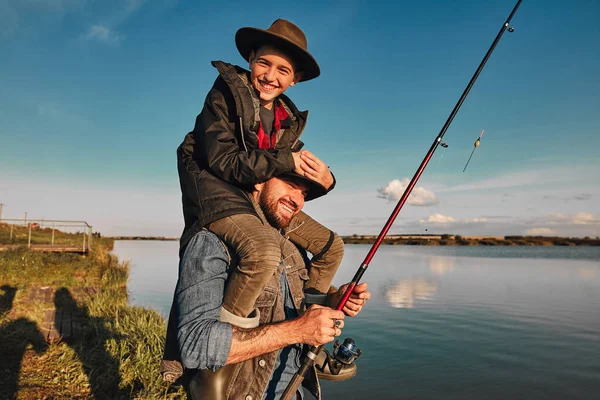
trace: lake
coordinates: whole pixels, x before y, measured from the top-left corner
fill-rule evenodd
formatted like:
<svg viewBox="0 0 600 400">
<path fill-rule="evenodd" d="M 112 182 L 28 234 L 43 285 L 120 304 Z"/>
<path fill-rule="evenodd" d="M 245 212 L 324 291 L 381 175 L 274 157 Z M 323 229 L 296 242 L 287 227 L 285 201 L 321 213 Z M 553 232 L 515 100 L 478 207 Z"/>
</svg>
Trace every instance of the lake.
<svg viewBox="0 0 600 400">
<path fill-rule="evenodd" d="M 424 399 L 593 399 L 600 398 L 600 247 L 467 247 L 381 246 L 363 277 L 369 284 L 373 297 L 358 317 L 348 319 L 341 338 L 352 337 L 363 352 L 357 361 L 358 373 L 353 379 L 342 382 L 322 382 L 324 398 Z M 154 308 L 167 316 L 177 278 L 178 243 L 153 241 L 116 241 L 114 253 L 122 260 L 131 259 L 132 266 L 129 283 L 130 303 Z M 347 245 L 344 260 L 333 282 L 337 285 L 349 281 L 370 249 L 370 245 Z"/>
</svg>

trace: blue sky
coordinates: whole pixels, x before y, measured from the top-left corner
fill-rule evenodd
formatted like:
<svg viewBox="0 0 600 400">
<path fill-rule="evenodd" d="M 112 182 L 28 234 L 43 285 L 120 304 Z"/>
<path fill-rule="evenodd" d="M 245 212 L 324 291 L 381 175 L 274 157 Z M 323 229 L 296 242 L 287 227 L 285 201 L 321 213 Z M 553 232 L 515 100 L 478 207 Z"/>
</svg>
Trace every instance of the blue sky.
<svg viewBox="0 0 600 400">
<path fill-rule="evenodd" d="M 104 234 L 179 236 L 183 225 L 174 149 L 190 129 L 216 76 L 209 61 L 219 59 L 244 66 L 232 39 L 241 26 L 267 27 L 278 17 L 289 19 L 306 31 L 310 50 L 321 65 L 322 76 L 294 87 L 287 92 L 300 109 L 310 109 L 309 124 L 302 137 L 306 147 L 327 162 L 338 180 L 337 188 L 325 198 L 306 204 L 307 212 L 341 234 L 378 233 L 395 205 L 403 181 L 412 176 L 514 4 L 513 0 L 403 1 L 324 1 L 284 2 L 272 7 L 240 1 L 205 2 L 168 0 L 162 1 L 0 0 L 0 203 L 4 203 L 3 218 L 21 218 L 26 211 L 30 218 L 84 219 Z M 390 233 L 533 234 L 600 236 L 600 152 L 596 138 L 600 130 L 600 30 L 597 23 L 600 1 L 525 0 L 512 22 L 516 32 L 504 36 L 444 138 L 450 147 L 438 150 L 418 184 L 413 196 L 400 214 Z M 462 169 L 482 128 L 486 132 L 465 173 Z"/>
</svg>

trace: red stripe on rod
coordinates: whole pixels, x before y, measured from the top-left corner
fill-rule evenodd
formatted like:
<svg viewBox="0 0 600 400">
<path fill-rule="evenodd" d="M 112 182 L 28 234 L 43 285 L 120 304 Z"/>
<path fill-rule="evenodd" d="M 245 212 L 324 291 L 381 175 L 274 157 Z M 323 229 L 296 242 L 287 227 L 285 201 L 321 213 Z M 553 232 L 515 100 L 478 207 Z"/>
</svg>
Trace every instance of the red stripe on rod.
<svg viewBox="0 0 600 400">
<path fill-rule="evenodd" d="M 356 281 L 352 281 L 349 285 L 341 300 L 339 302 L 335 309 L 341 311 L 345 305 L 353 291 L 357 283 Z"/>
</svg>

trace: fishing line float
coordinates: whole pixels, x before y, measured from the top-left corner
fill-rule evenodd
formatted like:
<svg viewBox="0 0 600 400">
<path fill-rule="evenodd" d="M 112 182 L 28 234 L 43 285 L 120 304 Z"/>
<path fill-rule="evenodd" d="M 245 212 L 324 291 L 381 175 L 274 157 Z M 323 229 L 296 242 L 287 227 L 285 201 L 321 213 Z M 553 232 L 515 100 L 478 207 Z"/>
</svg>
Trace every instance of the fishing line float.
<svg viewBox="0 0 600 400">
<path fill-rule="evenodd" d="M 442 139 L 454 118 L 467 96 L 479 75 L 505 31 L 513 32 L 515 30 L 509 25 L 512 18 L 521 4 L 522 0 L 518 1 L 488 50 L 441 130 L 437 136 L 410 182 L 383 228 L 367 255 L 354 276 L 342 298 L 336 306 L 335 310 L 342 310 L 349 298 L 353 290 L 360 280 L 395 219 L 408 198 L 435 151 L 439 145 L 446 146 Z M 308 370 L 314 365 L 314 361 L 324 346 L 311 346 L 300 368 L 292 378 L 282 396 L 281 400 L 292 400 L 303 380 Z"/>
<path fill-rule="evenodd" d="M 482 136 L 484 132 L 484 130 L 483 128 L 478 138 L 474 143 L 474 149 L 473 149 L 463 170 L 464 173 L 469 163 L 471 158 L 473 155 L 476 148 L 480 145 L 480 141 Z"/>
</svg>

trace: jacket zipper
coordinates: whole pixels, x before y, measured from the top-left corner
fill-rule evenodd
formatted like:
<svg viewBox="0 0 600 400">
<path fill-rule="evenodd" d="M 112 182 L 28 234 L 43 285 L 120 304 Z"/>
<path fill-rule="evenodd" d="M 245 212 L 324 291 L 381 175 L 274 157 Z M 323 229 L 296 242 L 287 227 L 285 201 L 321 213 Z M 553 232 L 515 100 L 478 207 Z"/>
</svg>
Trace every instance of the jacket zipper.
<svg viewBox="0 0 600 400">
<path fill-rule="evenodd" d="M 246 152 L 248 152 L 248 149 L 245 142 L 244 134 L 243 129 L 242 118 L 243 117 L 239 116 L 240 126 L 240 132 L 242 140 L 243 145 Z"/>
</svg>

